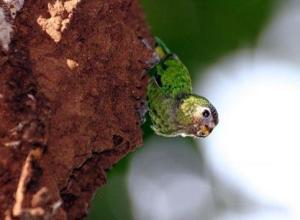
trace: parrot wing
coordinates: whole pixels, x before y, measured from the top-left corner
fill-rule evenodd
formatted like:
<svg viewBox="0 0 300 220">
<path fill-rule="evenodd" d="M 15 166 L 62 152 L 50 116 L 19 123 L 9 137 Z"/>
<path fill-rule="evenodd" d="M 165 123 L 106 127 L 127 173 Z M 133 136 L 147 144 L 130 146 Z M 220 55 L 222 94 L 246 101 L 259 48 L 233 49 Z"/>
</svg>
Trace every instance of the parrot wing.
<svg viewBox="0 0 300 220">
<path fill-rule="evenodd" d="M 174 119 L 174 109 L 176 106 L 176 99 L 166 97 L 161 87 L 158 86 L 156 81 L 152 77 L 148 85 L 147 97 L 147 101 L 149 110 L 149 114 L 151 118 L 152 122 L 152 128 L 157 134 L 167 136 L 170 132 L 171 134 L 173 130 L 176 126 Z"/>
<path fill-rule="evenodd" d="M 156 46 L 155 51 L 159 58 L 159 62 L 149 71 L 150 79 L 148 85 L 147 94 L 147 98 L 150 116 L 153 123 L 152 127 L 156 133 L 161 135 L 168 136 L 174 136 L 177 128 L 177 124 L 175 111 L 177 107 L 178 101 L 182 97 L 186 95 L 191 94 L 192 90 L 191 79 L 188 71 L 184 64 L 180 60 L 175 54 L 173 54 L 159 38 L 156 38 Z"/>
<path fill-rule="evenodd" d="M 192 87 L 190 75 L 186 67 L 178 58 L 175 54 L 168 54 L 164 59 L 150 70 L 150 75 L 156 83 L 158 89 L 167 97 L 173 98 L 177 98 L 183 95 L 191 94 L 192 90 Z"/>
<path fill-rule="evenodd" d="M 157 87 L 166 97 L 171 98 L 177 98 L 182 95 L 190 94 L 192 92 L 192 88 L 190 75 L 188 70 L 186 67 L 176 55 L 176 54 L 172 53 L 170 49 L 166 45 L 163 41 L 156 37 L 156 46 L 155 51 L 161 61 L 153 67 L 150 71 L 150 75 L 156 83 Z"/>
</svg>

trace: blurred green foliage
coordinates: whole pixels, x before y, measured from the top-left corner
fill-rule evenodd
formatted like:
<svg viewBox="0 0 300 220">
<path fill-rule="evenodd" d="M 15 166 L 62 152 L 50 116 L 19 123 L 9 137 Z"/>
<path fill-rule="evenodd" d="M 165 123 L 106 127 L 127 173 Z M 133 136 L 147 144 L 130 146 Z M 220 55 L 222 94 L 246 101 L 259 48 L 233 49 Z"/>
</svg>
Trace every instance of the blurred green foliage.
<svg viewBox="0 0 300 220">
<path fill-rule="evenodd" d="M 275 0 L 178 0 L 140 0 L 143 6 L 146 14 L 146 18 L 150 26 L 153 35 L 159 36 L 168 46 L 173 51 L 175 51 L 191 71 L 192 77 L 196 77 L 195 75 L 196 71 L 215 62 L 217 59 L 235 50 L 244 46 L 254 46 L 260 34 L 270 17 Z M 99 190 L 95 196 L 88 220 L 132 220 L 130 200 L 127 190 L 126 175 L 129 162 L 134 153 L 132 153 L 120 162 L 109 172 L 107 185 Z M 150 128 L 150 123 L 148 119 L 143 128 L 146 139 L 153 134 Z"/>
<path fill-rule="evenodd" d="M 132 219 L 129 197 L 127 192 L 126 173 L 130 156 L 128 156 L 118 163 L 117 167 L 113 167 L 111 172 L 108 173 L 108 180 L 107 185 L 102 188 L 97 193 L 93 201 L 89 215 L 89 219 L 94 220 L 128 220 Z"/>
<path fill-rule="evenodd" d="M 229 52 L 242 46 L 255 44 L 260 32 L 268 20 L 274 1 L 270 0 L 199 0 L 142 0 L 146 14 L 147 21 L 149 22 L 153 34 L 158 36 L 165 41 L 170 48 L 175 51 L 193 73 L 195 69 L 211 63 L 221 56 Z"/>
</svg>

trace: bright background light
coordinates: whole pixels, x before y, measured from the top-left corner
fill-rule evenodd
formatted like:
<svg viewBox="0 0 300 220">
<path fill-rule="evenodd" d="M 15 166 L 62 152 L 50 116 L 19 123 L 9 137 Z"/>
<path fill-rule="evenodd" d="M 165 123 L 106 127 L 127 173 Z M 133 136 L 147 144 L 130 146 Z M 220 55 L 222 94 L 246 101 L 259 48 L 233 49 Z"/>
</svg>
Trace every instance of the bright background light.
<svg viewBox="0 0 300 220">
<path fill-rule="evenodd" d="M 300 66 L 267 59 L 261 56 L 257 59 L 250 55 L 239 55 L 230 58 L 209 72 L 208 82 L 212 82 L 214 78 L 219 80 L 216 87 L 213 83 L 202 86 L 202 93 L 210 94 L 220 112 L 220 124 L 211 136 L 204 141 L 204 150 L 209 166 L 220 182 L 224 182 L 233 188 L 243 191 L 247 197 L 265 206 L 276 206 L 288 209 L 291 214 L 299 217 L 300 205 L 300 177 L 299 173 L 300 161 L 300 141 L 299 137 L 300 111 L 300 102 L 298 102 L 300 95 Z M 230 80 L 220 77 L 224 70 L 229 71 L 232 76 Z"/>
<path fill-rule="evenodd" d="M 256 50 L 244 50 L 227 57 L 206 71 L 206 78 L 201 80 L 197 88 L 200 94 L 209 94 L 209 98 L 213 100 L 220 113 L 220 124 L 210 138 L 204 140 L 204 148 L 209 167 L 220 188 L 224 183 L 233 191 L 241 193 L 243 197 L 252 200 L 256 205 L 256 209 L 265 210 L 270 210 L 271 216 L 266 217 L 264 212 L 248 219 L 300 219 L 300 140 L 299 136 L 300 112 L 300 65 L 299 61 L 300 53 L 299 41 L 300 37 L 300 23 L 300 1 L 287 1 L 285 7 L 281 9 L 261 39 Z M 231 217 L 223 219 L 247 219 L 253 214 L 245 214 L 237 218 Z"/>
<path fill-rule="evenodd" d="M 131 163 L 128 180 L 135 220 L 167 220 L 171 219 L 204 220 L 296 220 L 300 219 L 300 128 L 300 50 L 299 46 L 300 34 L 300 1 L 290 1 L 285 2 L 262 36 L 256 49 L 243 49 L 219 61 L 206 70 L 204 76 L 195 87 L 196 92 L 208 97 L 218 109 L 220 118 L 220 124 L 208 138 L 199 140 L 199 151 L 204 153 L 203 157 L 187 148 L 186 143 L 180 139 L 175 140 L 155 137 L 146 143 L 146 149 L 136 155 Z"/>
<path fill-rule="evenodd" d="M 200 215 L 205 219 L 211 219 L 214 212 L 213 198 L 211 188 L 206 179 L 201 176 L 203 165 L 199 159 L 199 154 L 196 149 L 187 145 L 186 140 L 179 138 L 174 139 L 155 137 L 147 142 L 144 150 L 140 152 L 134 157 L 130 167 L 130 172 L 128 178 L 129 193 L 131 194 L 134 217 L 134 219 L 147 220 L 180 220 L 184 219 L 193 220 L 198 220 Z"/>
</svg>

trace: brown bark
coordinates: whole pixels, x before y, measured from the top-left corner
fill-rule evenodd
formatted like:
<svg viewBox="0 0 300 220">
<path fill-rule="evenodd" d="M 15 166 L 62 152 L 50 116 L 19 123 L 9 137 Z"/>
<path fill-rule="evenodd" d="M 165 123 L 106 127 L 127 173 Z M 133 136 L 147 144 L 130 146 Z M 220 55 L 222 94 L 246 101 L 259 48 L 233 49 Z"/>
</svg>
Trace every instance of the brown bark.
<svg viewBox="0 0 300 220">
<path fill-rule="evenodd" d="M 138 110 L 143 106 L 147 81 L 146 71 L 152 58 L 152 51 L 147 43 L 152 41 L 137 0 L 97 0 L 67 1 L 27 0 L 14 21 L 14 32 L 9 51 L 0 53 L 0 219 L 83 219 L 86 215 L 90 200 L 96 189 L 106 182 L 106 171 L 126 154 L 142 144 L 142 132 L 140 128 L 140 118 Z"/>
</svg>

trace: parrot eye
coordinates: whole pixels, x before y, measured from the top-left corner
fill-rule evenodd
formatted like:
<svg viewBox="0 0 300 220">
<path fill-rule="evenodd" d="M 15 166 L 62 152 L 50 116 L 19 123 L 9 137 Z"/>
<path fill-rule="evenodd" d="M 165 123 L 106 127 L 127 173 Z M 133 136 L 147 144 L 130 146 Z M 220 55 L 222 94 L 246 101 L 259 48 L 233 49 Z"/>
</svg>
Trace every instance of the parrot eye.
<svg viewBox="0 0 300 220">
<path fill-rule="evenodd" d="M 209 110 L 204 110 L 202 114 L 203 116 L 203 117 L 207 118 L 211 115 L 210 114 Z"/>
</svg>

